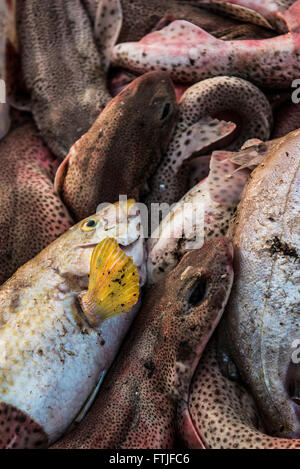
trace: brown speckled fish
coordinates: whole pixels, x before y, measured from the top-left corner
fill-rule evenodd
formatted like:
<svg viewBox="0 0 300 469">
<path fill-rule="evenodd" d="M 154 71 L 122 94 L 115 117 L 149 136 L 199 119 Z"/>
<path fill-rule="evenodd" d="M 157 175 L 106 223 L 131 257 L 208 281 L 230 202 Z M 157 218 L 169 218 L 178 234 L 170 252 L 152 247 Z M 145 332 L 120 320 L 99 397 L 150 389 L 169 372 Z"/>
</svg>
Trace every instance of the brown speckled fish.
<svg viewBox="0 0 300 469">
<path fill-rule="evenodd" d="M 20 268 L 0 289 L 0 449 L 43 447 L 57 439 L 65 431 L 88 401 L 92 398 L 91 394 L 114 359 L 120 345 L 138 309 L 140 288 L 144 282 L 144 242 L 142 237 L 140 216 L 136 205 L 132 199 L 127 202 L 111 205 L 77 224 L 44 249 L 40 254 Z"/>
<path fill-rule="evenodd" d="M 223 358 L 220 362 L 231 360 L 236 366 L 243 380 L 256 401 L 267 432 L 272 435 L 297 438 L 300 434 L 300 393 L 299 380 L 300 372 L 299 355 L 296 349 L 300 334 L 300 289 L 299 266 L 300 240 L 300 131 L 297 130 L 278 140 L 268 153 L 262 164 L 253 172 L 229 232 L 233 238 L 236 274 L 234 285 L 220 332 L 222 336 L 220 343 Z"/>
<path fill-rule="evenodd" d="M 209 242 L 201 249 L 188 253 L 174 270 L 154 288 L 148 292 L 143 306 L 117 359 L 102 386 L 101 391 L 89 413 L 77 428 L 56 444 L 54 448 L 155 448 L 172 448 L 174 444 L 176 408 L 178 400 L 187 398 L 189 382 L 205 346 L 221 316 L 229 295 L 233 278 L 231 244 L 224 238 L 219 238 Z"/>
<path fill-rule="evenodd" d="M 178 201 L 188 190 L 190 168 L 184 163 L 197 152 L 219 147 L 230 149 L 239 149 L 246 140 L 253 138 L 267 140 L 270 136 L 273 120 L 271 107 L 265 95 L 255 86 L 249 82 L 235 77 L 224 76 L 201 81 L 189 88 L 183 95 L 179 104 L 179 117 L 173 134 L 167 150 L 159 167 L 149 182 L 150 193 L 147 198 L 147 203 L 156 202 L 163 202 L 171 204 Z M 227 143 L 223 139 L 223 145 L 220 141 L 235 129 L 236 124 L 237 128 L 235 133 L 229 135 Z M 232 120 L 235 124 L 228 122 L 219 119 Z"/>
<path fill-rule="evenodd" d="M 195 373 L 189 391 L 189 397 L 186 403 L 182 401 L 178 411 L 178 418 L 177 422 L 179 433 L 186 447 L 193 449 L 249 449 L 300 449 L 300 440 L 268 436 L 264 431 L 258 410 L 251 395 L 242 385 L 227 378 L 221 372 L 218 362 L 215 339 L 211 340 L 206 349 Z M 222 321 L 219 327 L 222 327 Z"/>
<path fill-rule="evenodd" d="M 31 122 L 14 129 L 0 142 L 0 162 L 2 170 L 0 174 L 0 197 L 1 201 L 0 218 L 0 279 L 1 283 L 11 276 L 15 271 L 19 267 L 36 255 L 59 235 L 66 231 L 73 223 L 67 209 L 53 190 L 53 181 L 55 172 L 59 162 L 53 156 L 46 147 L 33 123 Z"/>
<path fill-rule="evenodd" d="M 78 220 L 94 212 L 100 203 L 113 202 L 119 199 L 119 195 L 138 198 L 140 189 L 158 166 L 162 153 L 166 150 L 175 122 L 178 110 L 173 86 L 166 72 L 151 72 L 136 79 L 110 102 L 87 133 L 73 145 L 68 155 L 61 165 L 56 175 L 55 185 L 56 189 L 73 216 Z"/>
<path fill-rule="evenodd" d="M 103 16 L 101 20 L 101 35 L 103 42 L 102 55 L 98 51 L 93 35 L 92 26 L 88 16 L 80 0 L 65 1 L 53 0 L 50 7 L 48 0 L 19 0 L 17 4 L 18 32 L 20 41 L 22 61 L 26 84 L 31 93 L 32 109 L 35 120 L 48 146 L 61 159 L 65 157 L 71 147 L 90 127 L 110 99 L 106 86 L 106 75 L 109 59 L 107 52 L 113 44 L 115 38 L 114 33 L 121 25 L 122 17 L 117 0 L 101 0 Z"/>
<path fill-rule="evenodd" d="M 223 236 L 227 233 L 230 220 L 241 198 L 243 190 L 248 181 L 252 169 L 256 167 L 264 158 L 273 142 L 264 143 L 260 141 L 256 144 L 250 139 L 240 152 L 217 151 L 212 153 L 209 164 L 208 175 L 185 194 L 183 198 L 176 204 L 172 208 L 152 234 L 147 244 L 148 250 L 147 269 L 149 283 L 154 283 L 164 276 L 176 266 L 182 256 L 190 249 L 199 249 L 207 239 Z"/>
<path fill-rule="evenodd" d="M 174 81 L 186 83 L 194 83 L 207 78 L 224 75 L 234 76 L 243 78 L 265 88 L 289 88 L 294 79 L 298 79 L 299 71 L 300 32 L 294 32 L 268 39 L 254 40 L 240 40 L 224 41 L 217 38 L 191 23 L 178 20 L 159 31 L 149 34 L 138 42 L 129 42 L 115 45 L 112 62 L 116 65 L 121 66 L 138 73 L 143 73 L 150 70 L 167 70 Z"/>
</svg>

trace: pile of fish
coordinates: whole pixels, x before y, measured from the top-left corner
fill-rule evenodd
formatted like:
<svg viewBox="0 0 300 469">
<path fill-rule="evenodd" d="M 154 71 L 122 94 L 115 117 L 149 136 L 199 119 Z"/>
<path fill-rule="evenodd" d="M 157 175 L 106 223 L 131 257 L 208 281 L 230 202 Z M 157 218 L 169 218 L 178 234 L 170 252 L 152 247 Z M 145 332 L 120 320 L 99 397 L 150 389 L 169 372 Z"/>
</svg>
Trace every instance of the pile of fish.
<svg viewBox="0 0 300 469">
<path fill-rule="evenodd" d="M 300 449 L 300 112 L 297 88 L 300 84 L 300 0 L 151 0 L 52 0 L 4 0 L 0 5 L 0 301 L 0 449 L 50 448 L 69 449 L 175 449 L 179 446 L 192 449 Z"/>
</svg>

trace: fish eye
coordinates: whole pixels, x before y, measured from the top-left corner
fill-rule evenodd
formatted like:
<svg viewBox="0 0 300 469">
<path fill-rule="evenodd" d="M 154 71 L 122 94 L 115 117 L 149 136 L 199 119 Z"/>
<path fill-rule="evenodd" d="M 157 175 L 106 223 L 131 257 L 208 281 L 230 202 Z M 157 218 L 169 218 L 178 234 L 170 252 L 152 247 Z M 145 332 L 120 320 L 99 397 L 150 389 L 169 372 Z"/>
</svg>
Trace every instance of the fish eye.
<svg viewBox="0 0 300 469">
<path fill-rule="evenodd" d="M 83 223 L 82 228 L 81 226 L 82 231 L 86 232 L 91 231 L 95 228 L 98 223 L 98 220 L 91 218 Z"/>
<path fill-rule="evenodd" d="M 164 105 L 161 117 L 161 120 L 165 120 L 169 115 L 171 110 L 171 103 L 168 102 Z"/>
<path fill-rule="evenodd" d="M 202 277 L 197 279 L 197 280 L 194 284 L 190 292 L 189 298 L 188 300 L 189 306 L 194 307 L 198 307 L 203 301 L 205 297 L 206 291 L 206 282 L 205 278 Z"/>
</svg>

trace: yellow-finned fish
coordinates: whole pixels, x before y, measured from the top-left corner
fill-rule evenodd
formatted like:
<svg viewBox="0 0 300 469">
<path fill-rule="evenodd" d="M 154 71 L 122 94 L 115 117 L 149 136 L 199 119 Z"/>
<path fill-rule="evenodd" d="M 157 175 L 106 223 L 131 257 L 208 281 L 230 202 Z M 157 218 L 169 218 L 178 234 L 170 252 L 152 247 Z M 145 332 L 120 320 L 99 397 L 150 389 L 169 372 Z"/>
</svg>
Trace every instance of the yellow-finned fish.
<svg viewBox="0 0 300 469">
<path fill-rule="evenodd" d="M 95 215 L 83 220 L 53 242 L 37 256 L 19 269 L 0 289 L 0 448 L 21 448 L 44 447 L 58 438 L 74 420 L 83 407 L 102 376 L 112 363 L 121 342 L 137 310 L 141 284 L 145 283 L 145 251 L 138 208 L 133 199 L 105 207 Z"/>
</svg>

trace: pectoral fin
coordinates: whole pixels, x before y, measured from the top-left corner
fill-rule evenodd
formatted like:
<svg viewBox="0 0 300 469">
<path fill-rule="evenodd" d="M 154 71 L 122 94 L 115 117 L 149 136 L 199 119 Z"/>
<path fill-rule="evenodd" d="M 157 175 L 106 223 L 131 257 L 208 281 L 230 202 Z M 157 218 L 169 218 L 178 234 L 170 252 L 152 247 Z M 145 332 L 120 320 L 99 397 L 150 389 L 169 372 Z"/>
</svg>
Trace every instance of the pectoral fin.
<svg viewBox="0 0 300 469">
<path fill-rule="evenodd" d="M 91 326 L 97 327 L 103 321 L 118 315 L 128 313 L 137 302 L 139 295 L 139 276 L 137 270 L 137 266 L 133 263 L 132 258 L 127 256 L 119 246 L 116 240 L 111 238 L 107 238 L 102 241 L 94 248 L 91 259 L 89 284 L 88 291 L 80 294 L 78 298 L 83 312 Z"/>
</svg>

